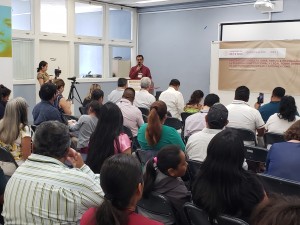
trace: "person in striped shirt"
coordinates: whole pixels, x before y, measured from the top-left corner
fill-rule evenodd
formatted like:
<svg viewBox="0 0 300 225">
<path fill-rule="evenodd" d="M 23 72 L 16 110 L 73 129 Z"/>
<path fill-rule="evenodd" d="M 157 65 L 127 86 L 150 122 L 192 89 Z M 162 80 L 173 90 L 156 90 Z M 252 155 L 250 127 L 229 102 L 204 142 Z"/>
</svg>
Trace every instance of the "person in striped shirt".
<svg viewBox="0 0 300 225">
<path fill-rule="evenodd" d="M 67 126 L 57 121 L 48 121 L 41 124 L 37 127 L 33 144 L 33 153 L 29 157 L 14 173 L 7 184 L 4 196 L 4 205 L 2 214 L 7 225 L 44 224 L 55 224 L 66 225 L 79 224 L 82 214 L 89 208 L 99 206 L 103 201 L 104 194 L 100 186 L 100 179 L 99 174 L 94 174 L 84 162 L 80 154 L 70 148 L 70 140 L 69 131 Z M 66 166 L 66 161 L 72 164 L 73 168 Z"/>
</svg>

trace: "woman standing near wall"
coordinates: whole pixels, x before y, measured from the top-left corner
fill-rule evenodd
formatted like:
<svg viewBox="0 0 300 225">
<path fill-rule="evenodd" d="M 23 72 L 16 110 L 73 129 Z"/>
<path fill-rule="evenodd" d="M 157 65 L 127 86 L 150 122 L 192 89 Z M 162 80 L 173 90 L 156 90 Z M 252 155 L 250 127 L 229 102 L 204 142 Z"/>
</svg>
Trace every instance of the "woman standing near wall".
<svg viewBox="0 0 300 225">
<path fill-rule="evenodd" d="M 39 65 L 37 69 L 37 80 L 38 80 L 40 85 L 41 85 L 48 82 L 52 80 L 52 79 L 48 74 L 46 71 L 47 71 L 48 67 L 48 63 L 45 61 L 41 61 L 39 64 Z"/>
</svg>

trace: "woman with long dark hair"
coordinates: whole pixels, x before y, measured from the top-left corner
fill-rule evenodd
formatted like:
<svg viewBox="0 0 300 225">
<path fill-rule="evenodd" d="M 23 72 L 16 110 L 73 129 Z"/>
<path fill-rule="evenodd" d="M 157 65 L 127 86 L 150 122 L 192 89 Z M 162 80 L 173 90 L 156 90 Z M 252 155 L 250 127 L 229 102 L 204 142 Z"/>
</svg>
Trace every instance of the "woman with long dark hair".
<svg viewBox="0 0 300 225">
<path fill-rule="evenodd" d="M 90 208 L 82 217 L 80 225 L 162 225 L 161 223 L 154 221 L 135 213 L 136 204 L 141 198 L 143 191 L 143 180 L 141 168 L 139 163 L 133 156 L 124 154 L 118 154 L 107 159 L 103 164 L 100 175 L 100 184 L 105 194 L 103 203 L 97 208 Z"/>
<path fill-rule="evenodd" d="M 148 123 L 143 124 L 140 128 L 137 135 L 138 141 L 140 145 L 143 150 L 159 150 L 166 145 L 174 144 L 179 145 L 182 150 L 185 151 L 185 146 L 180 136 L 177 131 L 173 128 L 165 125 L 163 125 L 167 117 L 167 108 L 166 104 L 162 101 L 156 101 L 151 105 L 150 110 L 148 117 Z"/>
<path fill-rule="evenodd" d="M 281 100 L 279 106 L 279 113 L 274 113 L 276 114 L 271 115 L 266 123 L 265 128 L 268 132 L 279 133 L 283 134 L 290 126 L 298 120 L 300 120 L 300 118 L 297 114 L 297 108 L 294 97 L 290 96 L 283 96 Z"/>
<path fill-rule="evenodd" d="M 100 108 L 99 119 L 96 127 L 90 139 L 89 146 L 88 154 L 87 158 L 86 163 L 91 168 L 94 173 L 100 173 L 100 170 L 105 159 L 112 155 L 120 153 L 124 153 L 131 154 L 131 142 L 128 136 L 123 131 L 123 117 L 121 111 L 117 105 L 111 102 L 108 102 Z"/>
<path fill-rule="evenodd" d="M 143 197 L 147 198 L 152 191 L 163 194 L 170 200 L 177 213 L 176 212 L 177 221 L 185 222 L 183 218 L 185 215 L 181 214 L 183 205 L 190 200 L 190 194 L 181 178 L 181 177 L 185 175 L 187 169 L 187 165 L 186 158 L 184 153 L 178 146 L 174 145 L 167 145 L 158 152 L 157 156 L 151 159 L 147 162 L 145 171 L 144 176 L 144 190 Z"/>
<path fill-rule="evenodd" d="M 195 90 L 192 94 L 189 101 L 188 102 L 184 108 L 184 111 L 190 113 L 194 113 L 198 112 L 202 109 L 202 105 L 200 103 L 204 96 L 204 93 L 200 90 Z"/>
<path fill-rule="evenodd" d="M 37 69 L 37 79 L 41 87 L 44 83 L 46 83 L 52 80 L 52 79 L 48 74 L 46 71 L 47 71 L 48 67 L 48 63 L 45 61 L 41 61 L 39 64 L 38 68 Z"/>
<path fill-rule="evenodd" d="M 244 146 L 243 142 L 237 133 L 226 129 L 215 135 L 209 144 L 207 150 L 207 156 L 201 167 L 201 169 L 195 180 L 192 191 L 193 202 L 199 207 L 207 212 L 211 221 L 221 214 L 226 214 L 237 217 L 248 221 L 252 211 L 259 204 L 266 198 L 266 195 L 263 186 L 256 177 L 256 176 L 243 169 L 244 155 Z"/>
</svg>

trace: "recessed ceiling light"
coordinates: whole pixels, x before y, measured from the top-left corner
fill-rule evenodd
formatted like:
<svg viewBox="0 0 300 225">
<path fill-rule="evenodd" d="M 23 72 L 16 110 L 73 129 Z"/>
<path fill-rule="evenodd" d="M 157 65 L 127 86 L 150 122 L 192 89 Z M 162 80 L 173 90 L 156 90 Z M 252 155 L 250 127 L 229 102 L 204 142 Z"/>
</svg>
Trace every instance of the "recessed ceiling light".
<svg viewBox="0 0 300 225">
<path fill-rule="evenodd" d="M 145 0 L 143 1 L 139 1 L 135 3 L 138 4 L 144 4 L 158 2 L 170 1 L 168 0 Z"/>
</svg>

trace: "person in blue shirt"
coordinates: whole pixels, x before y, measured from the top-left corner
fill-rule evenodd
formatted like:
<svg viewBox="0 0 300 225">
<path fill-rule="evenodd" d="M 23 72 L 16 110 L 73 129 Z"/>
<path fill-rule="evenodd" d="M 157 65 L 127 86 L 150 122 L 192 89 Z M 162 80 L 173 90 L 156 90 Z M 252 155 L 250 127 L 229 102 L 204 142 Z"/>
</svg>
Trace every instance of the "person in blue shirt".
<svg viewBox="0 0 300 225">
<path fill-rule="evenodd" d="M 265 123 L 269 118 L 269 117 L 275 113 L 278 113 L 279 111 L 279 106 L 281 99 L 285 94 L 285 89 L 281 87 L 275 87 L 272 92 L 271 101 L 268 103 L 261 106 L 261 103 L 255 103 L 254 107 L 259 110 L 260 113 Z"/>
<path fill-rule="evenodd" d="M 299 165 L 300 157 L 300 120 L 298 120 L 285 132 L 284 137 L 287 142 L 274 143 L 269 151 L 267 156 L 266 167 L 266 172 L 264 173 L 274 176 L 296 181 L 300 182 L 300 163 Z"/>
</svg>

